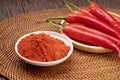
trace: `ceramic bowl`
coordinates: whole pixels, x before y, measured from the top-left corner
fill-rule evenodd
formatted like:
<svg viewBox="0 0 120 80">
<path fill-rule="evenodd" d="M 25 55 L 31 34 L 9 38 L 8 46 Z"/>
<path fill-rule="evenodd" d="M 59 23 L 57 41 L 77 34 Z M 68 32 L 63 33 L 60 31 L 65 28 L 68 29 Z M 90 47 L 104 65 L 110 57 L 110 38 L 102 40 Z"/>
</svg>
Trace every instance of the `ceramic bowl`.
<svg viewBox="0 0 120 80">
<path fill-rule="evenodd" d="M 38 32 L 33 32 L 26 34 L 19 38 L 15 45 L 15 49 L 16 53 L 21 59 L 30 64 L 38 66 L 51 66 L 59 64 L 63 62 L 69 58 L 73 51 L 73 45 L 69 38 L 59 33 L 50 31 L 36 31 Z M 44 33 L 49 35 L 53 37 L 61 40 L 68 46 L 70 46 L 70 49 L 67 55 L 66 57 L 65 55 L 65 57 L 55 61 L 48 62 L 44 62 L 34 61 L 26 58 L 22 56 L 21 55 L 18 51 L 18 45 L 20 41 L 24 38 L 25 38 L 30 35 L 33 34 L 42 34 L 40 33 Z"/>
</svg>

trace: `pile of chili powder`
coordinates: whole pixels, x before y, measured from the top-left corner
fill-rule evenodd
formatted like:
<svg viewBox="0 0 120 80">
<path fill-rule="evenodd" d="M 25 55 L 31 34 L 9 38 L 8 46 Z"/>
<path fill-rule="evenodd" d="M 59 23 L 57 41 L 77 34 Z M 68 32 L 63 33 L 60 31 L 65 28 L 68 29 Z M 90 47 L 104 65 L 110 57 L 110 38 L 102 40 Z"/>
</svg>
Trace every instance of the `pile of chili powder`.
<svg viewBox="0 0 120 80">
<path fill-rule="evenodd" d="M 22 39 L 18 45 L 18 52 L 24 57 L 31 60 L 43 62 L 47 62 L 54 61 L 60 59 L 64 57 L 69 53 L 67 52 L 71 49 L 70 48 L 69 46 L 65 46 L 67 45 L 62 41 L 56 38 L 50 36 L 50 35 L 42 33 L 43 34 L 30 34 L 32 35 L 28 36 L 27 37 Z"/>
</svg>

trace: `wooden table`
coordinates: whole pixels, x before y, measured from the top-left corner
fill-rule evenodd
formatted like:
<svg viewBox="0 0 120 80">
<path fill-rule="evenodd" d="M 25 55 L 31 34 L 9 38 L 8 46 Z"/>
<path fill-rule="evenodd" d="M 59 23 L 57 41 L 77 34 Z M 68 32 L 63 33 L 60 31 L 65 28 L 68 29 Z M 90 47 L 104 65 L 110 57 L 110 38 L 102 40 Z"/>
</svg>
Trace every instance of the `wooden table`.
<svg viewBox="0 0 120 80">
<path fill-rule="evenodd" d="M 25 13 L 37 11 L 51 9 L 64 8 L 66 7 L 64 3 L 63 4 L 63 0 L 0 0 L 0 21 L 2 21 L 6 19 L 8 19 L 17 15 L 19 15 Z M 94 1 L 96 2 L 102 6 L 106 8 L 119 9 L 120 9 L 120 0 L 92 0 L 90 1 Z M 71 2 L 79 6 L 88 6 L 89 2 L 88 4 L 87 0 L 68 0 Z M 7 80 L 6 78 L 1 75 L 0 76 L 0 80 Z"/>
</svg>

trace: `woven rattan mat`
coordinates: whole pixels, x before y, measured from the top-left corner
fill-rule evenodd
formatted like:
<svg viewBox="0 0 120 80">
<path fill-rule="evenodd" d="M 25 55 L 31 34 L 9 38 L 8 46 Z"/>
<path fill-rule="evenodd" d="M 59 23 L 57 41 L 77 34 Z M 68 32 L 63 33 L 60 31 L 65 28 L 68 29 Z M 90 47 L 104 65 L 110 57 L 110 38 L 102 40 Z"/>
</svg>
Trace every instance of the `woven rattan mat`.
<svg viewBox="0 0 120 80">
<path fill-rule="evenodd" d="M 53 9 L 55 10 L 50 10 L 34 12 L 20 15 L 4 21 L 0 23 L 0 74 L 5 76 L 11 80 L 48 80 L 60 80 L 64 79 L 71 80 L 82 80 L 80 79 L 87 80 L 120 80 L 120 61 L 118 58 L 117 54 L 113 52 L 114 53 L 96 54 L 88 53 L 80 51 L 81 50 L 74 49 L 73 53 L 69 59 L 68 59 L 64 62 L 58 65 L 49 67 L 40 67 L 31 65 L 26 63 L 20 59 L 18 57 L 15 52 L 14 47 L 15 43 L 18 39 L 18 38 L 27 33 L 34 31 L 46 30 L 59 32 L 59 31 L 48 23 L 44 22 L 43 21 L 44 18 L 49 16 L 66 15 L 66 13 L 69 11 L 66 9 L 56 9 L 58 10 Z M 120 10 L 110 10 L 112 11 L 119 14 L 120 12 Z"/>
</svg>

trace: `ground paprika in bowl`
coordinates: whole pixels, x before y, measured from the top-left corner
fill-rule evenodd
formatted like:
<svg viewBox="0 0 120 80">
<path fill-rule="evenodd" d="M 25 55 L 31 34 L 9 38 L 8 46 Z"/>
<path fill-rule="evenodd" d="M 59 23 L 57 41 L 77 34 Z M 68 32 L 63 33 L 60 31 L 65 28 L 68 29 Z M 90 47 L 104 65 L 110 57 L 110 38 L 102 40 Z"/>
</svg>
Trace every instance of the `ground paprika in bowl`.
<svg viewBox="0 0 120 80">
<path fill-rule="evenodd" d="M 39 31 L 35 32 L 32 32 L 27 34 L 23 36 L 19 39 L 18 40 L 15 45 L 15 50 L 17 54 L 20 58 L 28 63 L 39 66 L 49 66 L 56 65 L 66 60 L 72 53 L 73 49 L 73 45 L 71 41 L 70 42 L 69 38 L 63 35 L 56 32 L 48 31 Z"/>
</svg>

